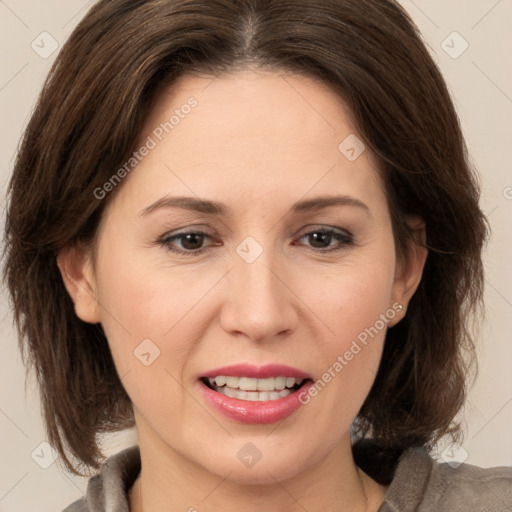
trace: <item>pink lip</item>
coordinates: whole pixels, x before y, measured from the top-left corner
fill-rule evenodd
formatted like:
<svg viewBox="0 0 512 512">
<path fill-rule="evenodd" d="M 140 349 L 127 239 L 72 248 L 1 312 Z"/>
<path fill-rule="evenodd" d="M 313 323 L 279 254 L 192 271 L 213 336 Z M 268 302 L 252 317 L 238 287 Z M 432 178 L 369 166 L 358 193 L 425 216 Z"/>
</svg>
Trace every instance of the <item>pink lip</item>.
<svg viewBox="0 0 512 512">
<path fill-rule="evenodd" d="M 307 389 L 314 384 L 310 381 L 303 384 L 300 389 L 283 398 L 276 400 L 269 401 L 255 402 L 228 397 L 211 389 L 203 382 L 199 381 L 200 389 L 209 404 L 216 410 L 228 418 L 238 422 L 252 424 L 267 424 L 282 421 L 300 408 L 303 403 L 299 400 L 300 394 L 307 393 Z"/>
<path fill-rule="evenodd" d="M 286 377 L 293 377 L 297 379 L 309 379 L 313 378 L 309 374 L 297 369 L 286 365 L 278 364 L 270 364 L 258 367 L 247 363 L 243 364 L 239 364 L 221 367 L 207 372 L 199 377 L 234 376 L 237 377 L 246 377 L 263 379 L 264 378 L 277 377 L 281 376 Z"/>
<path fill-rule="evenodd" d="M 211 389 L 200 379 L 198 383 L 202 393 L 206 400 L 214 409 L 230 419 L 238 422 L 252 424 L 268 424 L 283 420 L 292 414 L 304 404 L 298 399 L 313 383 L 312 381 L 306 382 L 297 390 L 285 397 L 277 400 L 260 401 L 255 402 L 228 397 Z M 238 364 L 240 365 L 224 366 L 210 371 L 200 376 L 208 378 L 215 377 L 220 375 L 256 378 L 265 378 L 283 376 L 299 379 L 312 379 L 309 375 L 297 369 L 285 365 L 271 364 L 259 367 L 248 364 Z"/>
</svg>

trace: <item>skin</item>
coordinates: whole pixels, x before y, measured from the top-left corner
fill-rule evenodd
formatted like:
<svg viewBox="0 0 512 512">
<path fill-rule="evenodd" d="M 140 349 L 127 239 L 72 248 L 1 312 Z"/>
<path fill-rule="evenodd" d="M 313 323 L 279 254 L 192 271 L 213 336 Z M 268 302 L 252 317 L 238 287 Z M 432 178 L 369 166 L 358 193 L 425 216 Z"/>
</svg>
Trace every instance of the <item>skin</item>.
<svg viewBox="0 0 512 512">
<path fill-rule="evenodd" d="M 353 130 L 349 108 L 330 89 L 308 77 L 258 70 L 247 70 L 216 77 L 186 76 L 160 93 L 141 133 L 140 143 L 193 96 L 199 104 L 136 166 L 111 196 L 92 248 L 65 248 L 57 260 L 78 316 L 86 322 L 101 322 L 108 339 L 118 372 L 133 403 L 142 461 L 142 473 L 132 489 L 130 504 L 132 511 L 148 510 L 249 511 L 315 510 L 336 511 L 377 510 L 387 490 L 357 468 L 352 457 L 348 429 L 371 388 L 380 361 L 386 329 L 382 329 L 312 400 L 282 422 L 268 425 L 242 425 L 213 411 L 199 392 L 198 375 L 216 367 L 244 362 L 255 364 L 282 363 L 301 369 L 318 380 L 351 345 L 352 341 L 397 302 L 405 308 L 387 323 L 389 327 L 401 320 L 420 279 L 427 252 L 412 244 L 405 262 L 398 266 L 387 201 L 379 178 L 377 161 L 368 149 L 351 162 L 337 148 Z M 193 196 L 225 203 L 232 215 L 218 216 L 171 207 L 156 208 L 145 216 L 139 213 L 164 196 Z M 339 205 L 303 213 L 289 212 L 295 201 L 336 194 L 348 195 L 368 206 Z M 160 349 L 160 356 L 147 367 L 133 353 L 143 339 L 150 339 Z M 264 251 L 253 263 L 246 262 L 235 250 L 247 236 L 253 237 Z M 249 441 L 262 453 L 261 459 L 249 469 L 237 457 L 237 452 Z M 353 243 L 341 243 L 335 238 L 317 241 L 310 233 L 327 227 L 352 235 Z M 169 234 L 199 230 L 209 235 L 203 241 L 180 239 L 165 244 L 157 242 Z M 416 218 L 409 222 L 421 235 L 424 227 Z M 175 254 L 168 248 L 189 249 L 190 255 Z M 313 251 L 336 247 L 340 250 L 322 253 Z M 199 247 L 209 247 L 199 255 L 192 254 Z"/>
</svg>

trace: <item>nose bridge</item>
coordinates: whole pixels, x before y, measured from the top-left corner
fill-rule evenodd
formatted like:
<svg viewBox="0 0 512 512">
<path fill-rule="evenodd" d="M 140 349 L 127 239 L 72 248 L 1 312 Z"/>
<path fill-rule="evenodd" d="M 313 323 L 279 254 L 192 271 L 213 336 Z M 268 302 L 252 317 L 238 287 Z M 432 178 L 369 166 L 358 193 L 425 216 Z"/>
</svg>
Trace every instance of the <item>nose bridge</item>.
<svg viewBox="0 0 512 512">
<path fill-rule="evenodd" d="M 239 245 L 235 254 L 234 267 L 229 276 L 228 293 L 222 320 L 224 329 L 243 333 L 253 340 L 261 340 L 291 329 L 295 327 L 295 317 L 289 291 L 281 280 L 284 276 L 278 277 L 283 266 L 279 264 L 277 260 L 278 256 L 269 248 L 257 247 L 253 240 L 247 240 Z M 257 252 L 260 253 L 253 259 Z"/>
</svg>

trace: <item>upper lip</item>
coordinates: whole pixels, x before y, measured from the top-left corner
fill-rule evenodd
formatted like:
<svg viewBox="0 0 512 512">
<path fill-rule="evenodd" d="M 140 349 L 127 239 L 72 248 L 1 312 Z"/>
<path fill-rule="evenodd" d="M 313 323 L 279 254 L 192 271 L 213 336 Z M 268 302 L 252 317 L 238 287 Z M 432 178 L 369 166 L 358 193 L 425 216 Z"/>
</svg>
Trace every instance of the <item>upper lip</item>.
<svg viewBox="0 0 512 512">
<path fill-rule="evenodd" d="M 213 378 L 219 376 L 245 377 L 261 379 L 275 377 L 293 377 L 297 379 L 311 379 L 311 376 L 305 372 L 293 367 L 281 364 L 269 364 L 261 366 L 256 366 L 248 363 L 244 363 L 220 367 L 209 371 L 199 376 L 203 378 Z"/>
</svg>

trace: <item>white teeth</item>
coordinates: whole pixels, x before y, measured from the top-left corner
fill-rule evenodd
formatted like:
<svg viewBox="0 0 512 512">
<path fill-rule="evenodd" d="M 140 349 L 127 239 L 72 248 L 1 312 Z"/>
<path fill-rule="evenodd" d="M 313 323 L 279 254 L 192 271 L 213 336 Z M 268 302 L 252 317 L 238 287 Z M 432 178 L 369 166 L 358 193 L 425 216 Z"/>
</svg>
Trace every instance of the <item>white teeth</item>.
<svg viewBox="0 0 512 512">
<path fill-rule="evenodd" d="M 226 377 L 224 376 L 219 376 L 215 377 L 214 381 L 218 386 L 222 386 L 226 384 Z M 210 384 L 214 385 L 213 384 L 211 381 L 213 379 L 210 379 Z"/>
<path fill-rule="evenodd" d="M 254 391 L 247 391 L 236 389 L 231 388 L 226 386 L 221 387 L 215 386 L 215 390 L 220 393 L 232 398 L 249 401 L 271 401 L 286 397 L 293 392 L 289 389 L 284 389 L 278 392 L 276 391 L 267 392 L 267 391 L 262 392 Z"/>
<path fill-rule="evenodd" d="M 237 392 L 235 389 L 228 387 L 221 387 L 223 388 L 218 388 L 223 390 L 225 395 L 229 397 L 234 398 Z"/>
<path fill-rule="evenodd" d="M 239 382 L 239 377 L 233 377 L 229 376 L 224 378 L 226 378 L 226 386 L 234 389 L 238 388 Z"/>
<path fill-rule="evenodd" d="M 248 401 L 259 401 L 259 393 L 257 392 L 246 392 L 245 395 L 244 399 Z M 236 399 L 236 394 L 235 397 Z"/>
<path fill-rule="evenodd" d="M 286 377 L 276 377 L 275 380 L 275 389 L 279 390 L 283 390 L 286 386 Z"/>
<path fill-rule="evenodd" d="M 272 391 L 275 389 L 274 384 L 274 378 L 269 378 L 265 379 L 257 379 L 257 389 L 260 391 Z"/>
<path fill-rule="evenodd" d="M 257 379 L 253 378 L 242 377 L 239 379 L 238 388 L 241 390 L 257 390 Z"/>
<path fill-rule="evenodd" d="M 276 400 L 284 397 L 290 394 L 293 387 L 302 383 L 304 379 L 298 379 L 282 376 L 260 379 L 245 377 L 221 376 L 207 378 L 210 386 L 218 392 L 230 397 L 251 401 L 261 401 Z"/>
</svg>

